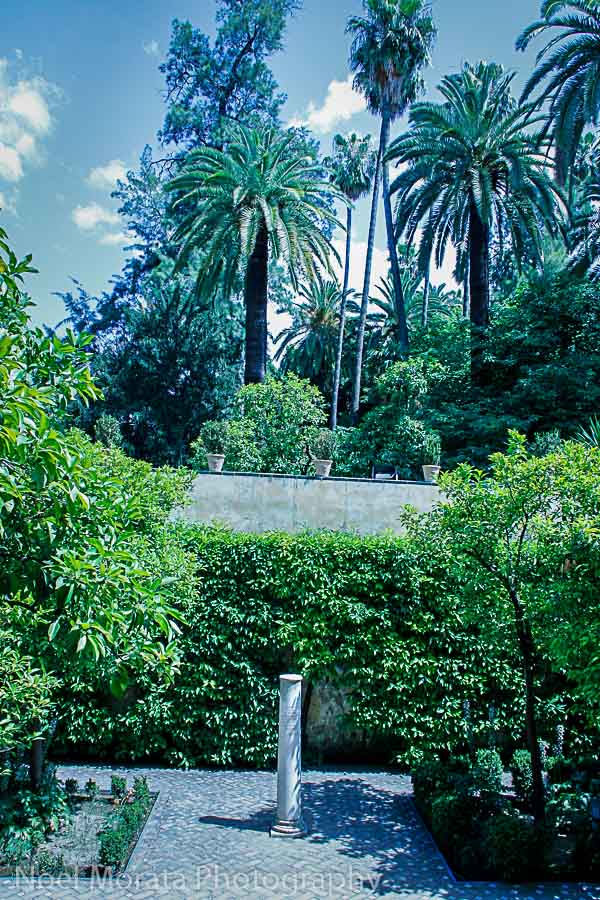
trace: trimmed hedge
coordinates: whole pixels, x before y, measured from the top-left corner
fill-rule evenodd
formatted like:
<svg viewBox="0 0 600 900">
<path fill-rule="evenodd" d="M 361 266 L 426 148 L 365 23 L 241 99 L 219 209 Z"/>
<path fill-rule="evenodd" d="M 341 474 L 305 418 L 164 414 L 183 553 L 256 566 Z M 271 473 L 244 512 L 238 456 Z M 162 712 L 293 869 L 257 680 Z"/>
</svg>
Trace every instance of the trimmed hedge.
<svg viewBox="0 0 600 900">
<path fill-rule="evenodd" d="M 517 710 L 513 661 L 501 658 L 479 634 L 476 627 L 462 622 L 460 596 L 444 586 L 443 572 L 423 579 L 423 566 L 429 566 L 430 548 L 416 548 L 400 537 L 360 537 L 341 533 L 241 534 L 215 528 L 173 524 L 151 563 L 174 577 L 171 600 L 184 614 L 181 671 L 171 686 L 161 683 L 148 672 L 117 702 L 107 694 L 98 668 L 69 683 L 63 704 L 65 712 L 57 739 L 64 754 L 134 760 L 150 759 L 183 766 L 204 764 L 264 766 L 275 760 L 278 674 L 293 668 L 313 683 L 324 677 L 351 690 L 352 727 L 363 729 L 370 739 L 384 745 L 389 759 L 411 764 L 425 753 L 450 751 L 487 726 L 488 703 L 493 701 L 505 727 L 512 727 L 511 715 Z M 463 712 L 466 699 L 471 712 L 467 723 Z"/>
</svg>

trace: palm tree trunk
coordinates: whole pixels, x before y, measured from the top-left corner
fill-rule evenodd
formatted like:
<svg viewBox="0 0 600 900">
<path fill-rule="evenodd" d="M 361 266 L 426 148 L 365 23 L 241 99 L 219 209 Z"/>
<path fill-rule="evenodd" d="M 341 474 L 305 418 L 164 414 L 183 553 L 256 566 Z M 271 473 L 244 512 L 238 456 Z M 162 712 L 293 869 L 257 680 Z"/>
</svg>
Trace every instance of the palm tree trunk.
<svg viewBox="0 0 600 900">
<path fill-rule="evenodd" d="M 386 226 L 389 260 L 396 299 L 396 306 L 398 313 L 398 340 L 400 352 L 404 355 L 408 353 L 409 347 L 409 339 L 404 298 L 393 218 L 390 195 L 389 176 L 389 168 L 385 159 L 385 155 L 389 141 L 391 121 L 389 114 L 384 111 L 382 116 L 381 147 L 383 191 L 383 197 Z"/>
<path fill-rule="evenodd" d="M 469 279 L 469 275 L 468 264 L 463 280 L 463 303 L 462 314 L 465 319 L 469 317 L 470 313 Z"/>
<path fill-rule="evenodd" d="M 421 322 L 423 328 L 426 328 L 428 323 L 429 302 L 430 288 L 430 265 L 428 263 L 424 278 L 422 311 Z"/>
<path fill-rule="evenodd" d="M 338 405 L 341 376 L 346 313 L 348 294 L 350 267 L 352 224 L 352 208 L 348 205 L 347 212 L 347 229 L 345 263 L 343 285 L 342 302 L 341 300 L 339 330 L 335 364 L 333 388 L 330 417 L 330 425 L 333 431 L 337 426 Z"/>
<path fill-rule="evenodd" d="M 381 179 L 382 145 L 380 141 L 373 181 L 372 201 L 363 287 L 357 337 L 357 348 L 353 386 L 352 409 L 352 421 L 356 425 L 360 404 L 360 396 L 366 321 L 368 309 L 372 262 L 375 238 L 380 183 Z"/>
<path fill-rule="evenodd" d="M 471 349 L 471 370 L 472 380 L 476 383 L 480 383 L 482 379 L 484 344 L 487 329 L 489 325 L 489 227 L 482 222 L 475 205 L 471 204 L 469 223 L 469 276 L 470 298 L 470 319 L 472 328 Z"/>
<path fill-rule="evenodd" d="M 245 283 L 246 337 L 245 368 L 245 384 L 262 383 L 266 377 L 268 332 L 267 326 L 268 292 L 268 232 L 263 222 L 259 230 L 255 248 L 249 261 Z"/>
</svg>

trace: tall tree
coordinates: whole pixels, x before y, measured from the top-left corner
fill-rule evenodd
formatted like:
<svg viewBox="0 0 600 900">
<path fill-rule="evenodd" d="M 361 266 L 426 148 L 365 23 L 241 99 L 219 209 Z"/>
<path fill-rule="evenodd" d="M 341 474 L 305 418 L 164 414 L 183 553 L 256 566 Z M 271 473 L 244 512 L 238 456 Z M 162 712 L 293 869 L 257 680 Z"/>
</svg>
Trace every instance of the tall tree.
<svg viewBox="0 0 600 900">
<path fill-rule="evenodd" d="M 220 415 L 241 383 L 243 344 L 243 318 L 241 305 L 219 295 L 210 303 L 200 303 L 195 295 L 195 270 L 175 275 L 173 261 L 163 257 L 153 269 L 139 278 L 136 289 L 117 301 L 113 293 L 91 298 L 83 288 L 61 295 L 69 314 L 68 321 L 80 333 L 93 334 L 90 364 L 102 392 L 102 398 L 80 412 L 78 423 L 95 434 L 99 414 L 107 414 L 118 421 L 128 454 L 160 464 L 179 465 L 185 461 L 190 443 L 202 422 Z"/>
<path fill-rule="evenodd" d="M 461 73 L 445 77 L 438 87 L 445 103 L 418 103 L 413 106 L 410 115 L 411 130 L 391 144 L 389 155 L 403 170 L 392 185 L 392 192 L 398 196 L 398 227 L 411 243 L 421 227 L 420 259 L 424 263 L 435 245 L 437 265 L 442 264 L 449 240 L 457 247 L 468 247 L 470 314 L 473 331 L 471 367 L 474 381 L 481 380 L 483 349 L 482 341 L 489 324 L 490 294 L 490 239 L 493 228 L 506 227 L 518 262 L 523 258 L 525 246 L 542 256 L 542 223 L 554 227 L 558 192 L 549 175 L 548 159 L 538 135 L 531 133 L 532 107 L 518 107 L 511 95 L 510 88 L 513 77 L 496 64 L 482 62 L 475 66 L 465 65 Z"/>
<path fill-rule="evenodd" d="M 536 67 L 523 90 L 522 99 L 526 100 L 540 88 L 536 102 L 540 106 L 548 102 L 549 125 L 556 148 L 556 169 L 560 183 L 565 184 L 569 170 L 574 163 L 576 150 L 586 125 L 597 125 L 600 117 L 600 7 L 595 0 L 544 0 L 541 6 L 541 18 L 524 30 L 517 41 L 517 49 L 525 50 L 533 39 L 541 35 L 548 37 L 548 41 L 538 54 Z"/>
<path fill-rule="evenodd" d="M 370 275 L 376 220 L 380 171 L 383 184 L 383 196 L 390 266 L 399 304 L 404 303 L 389 189 L 389 176 L 386 155 L 392 121 L 402 115 L 423 89 L 422 69 L 427 62 L 435 36 L 435 28 L 428 4 L 423 0 L 364 0 L 366 16 L 350 18 L 346 29 L 353 37 L 349 64 L 355 73 L 354 86 L 365 95 L 369 111 L 381 117 L 378 169 L 375 176 L 367 261 L 360 319 L 353 399 L 353 411 L 356 416 L 359 409 L 363 343 L 370 285 Z M 404 351 L 408 351 L 408 331 L 405 318 L 401 325 L 401 345 Z"/>
<path fill-rule="evenodd" d="M 227 123 L 254 125 L 277 124 L 279 112 L 286 98 L 280 91 L 267 63 L 268 58 L 281 49 L 287 20 L 299 7 L 298 0 L 217 0 L 217 33 L 212 47 L 209 37 L 186 21 L 174 20 L 168 58 L 161 68 L 166 77 L 167 114 L 159 137 L 164 146 L 174 145 L 186 151 L 204 145 L 221 147 Z"/>
<path fill-rule="evenodd" d="M 322 393 L 327 393 L 332 387 L 331 380 L 339 333 L 339 322 L 343 300 L 338 281 L 334 279 L 326 280 L 318 276 L 311 284 L 301 286 L 298 297 L 291 305 L 292 323 L 278 335 L 276 341 L 278 348 L 274 359 L 281 362 L 282 371 L 293 371 L 301 377 L 308 378 L 319 387 Z"/>
<path fill-rule="evenodd" d="M 346 137 L 338 134 L 333 138 L 333 156 L 327 159 L 326 163 L 331 172 L 331 180 L 350 202 L 347 206 L 346 243 L 342 298 L 339 315 L 339 327 L 332 394 L 330 417 L 331 428 L 335 430 L 337 426 L 339 396 L 349 285 L 352 233 L 353 204 L 369 192 L 376 164 L 376 155 L 371 148 L 371 135 L 362 137 L 353 132 Z"/>
<path fill-rule="evenodd" d="M 250 130 L 239 126 L 225 151 L 207 148 L 190 152 L 183 171 L 166 188 L 178 194 L 174 207 L 182 206 L 186 213 L 173 239 L 182 245 L 178 262 L 183 266 L 194 251 L 200 248 L 204 256 L 197 283 L 197 295 L 210 296 L 220 286 L 228 297 L 242 281 L 246 314 L 245 383 L 264 381 L 267 367 L 269 262 L 277 260 L 284 262 L 296 291 L 300 279 L 314 280 L 320 268 L 331 273 L 331 254 L 338 258 L 329 238 L 322 232 L 321 223 L 340 224 L 326 205 L 330 196 L 345 202 L 344 196 L 328 183 L 322 181 L 322 170 L 311 157 L 298 153 L 294 131 L 282 134 L 270 129 Z"/>
</svg>

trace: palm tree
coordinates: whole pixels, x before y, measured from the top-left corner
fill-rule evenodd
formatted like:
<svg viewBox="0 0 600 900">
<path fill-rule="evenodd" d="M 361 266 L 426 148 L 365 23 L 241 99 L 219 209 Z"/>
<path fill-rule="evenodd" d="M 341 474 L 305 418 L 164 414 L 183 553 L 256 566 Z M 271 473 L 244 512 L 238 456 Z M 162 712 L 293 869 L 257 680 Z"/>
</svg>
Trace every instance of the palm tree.
<svg viewBox="0 0 600 900">
<path fill-rule="evenodd" d="M 359 407 L 364 335 L 367 312 L 380 180 L 383 179 L 383 196 L 389 258 L 398 304 L 403 302 L 402 287 L 389 190 L 389 177 L 386 155 L 392 121 L 401 116 L 423 90 L 422 68 L 428 61 L 436 30 L 426 0 L 364 0 L 365 17 L 351 17 L 346 30 L 353 36 L 350 58 L 351 69 L 355 72 L 354 87 L 365 95 L 370 112 L 381 116 L 381 128 L 379 150 L 374 181 L 366 267 L 359 324 L 357 353 L 353 395 L 353 415 L 357 414 Z M 401 323 L 401 346 L 404 351 L 408 351 L 408 331 L 405 318 Z"/>
<path fill-rule="evenodd" d="M 548 119 L 556 149 L 556 165 L 559 182 L 564 185 L 569 170 L 573 164 L 577 147 L 586 124 L 597 125 L 600 117 L 600 6 L 592 0 L 544 0 L 541 7 L 541 18 L 524 30 L 517 41 L 517 49 L 525 50 L 533 39 L 541 35 L 548 35 L 549 39 L 538 55 L 536 68 L 523 89 L 522 99 L 526 100 L 540 88 L 537 106 L 549 102 Z"/>
<path fill-rule="evenodd" d="M 195 249 L 203 253 L 197 285 L 198 294 L 212 295 L 220 286 L 226 296 L 231 295 L 242 279 L 246 314 L 245 383 L 263 382 L 266 373 L 268 332 L 267 323 L 269 262 L 280 259 L 285 263 L 295 290 L 301 278 L 314 279 L 319 269 L 331 271 L 331 253 L 340 261 L 329 240 L 318 225 L 322 222 L 341 225 L 326 204 L 330 195 L 345 203 L 345 198 L 330 184 L 322 181 L 322 169 L 295 148 L 296 135 L 292 132 L 282 134 L 270 128 L 251 130 L 239 126 L 225 151 L 201 147 L 188 155 L 183 172 L 166 186 L 179 194 L 174 206 L 183 208 L 184 216 L 173 237 L 174 243 L 180 243 L 179 264 L 183 264 Z"/>
<path fill-rule="evenodd" d="M 350 202 L 347 206 L 346 243 L 343 288 L 339 317 L 339 328 L 332 395 L 330 418 L 331 429 L 336 430 L 337 424 L 339 394 L 349 285 L 353 204 L 369 192 L 376 164 L 376 155 L 371 148 L 371 136 L 362 137 L 353 132 L 346 137 L 338 134 L 333 139 L 333 155 L 325 161 L 331 172 L 331 180 Z"/>
<path fill-rule="evenodd" d="M 509 89 L 514 75 L 506 75 L 500 65 L 481 62 L 476 66 L 466 65 L 461 73 L 445 77 L 439 87 L 445 103 L 418 103 L 413 106 L 410 115 L 411 129 L 390 146 L 389 157 L 404 169 L 391 186 L 398 199 L 398 227 L 410 244 L 421 227 L 420 254 L 421 264 L 426 263 L 434 248 L 438 267 L 442 264 L 448 242 L 453 242 L 462 257 L 468 251 L 470 314 L 473 331 L 471 366 L 475 382 L 481 377 L 482 340 L 489 323 L 490 280 L 489 275 L 491 230 L 505 226 L 518 262 L 530 244 L 538 256 L 542 256 L 542 222 L 554 228 L 559 191 L 549 176 L 548 158 L 538 137 L 527 129 L 533 123 L 531 106 L 517 107 Z"/>
<path fill-rule="evenodd" d="M 292 323 L 280 333 L 276 340 L 278 347 L 274 359 L 281 362 L 282 371 L 292 370 L 302 377 L 309 378 L 324 391 L 328 388 L 334 365 L 343 297 L 338 280 L 326 280 L 319 277 L 314 281 L 301 287 L 297 299 L 292 305 Z"/>
<path fill-rule="evenodd" d="M 398 347 L 398 339 L 400 315 L 390 272 L 386 278 L 382 278 L 375 289 L 377 293 L 370 298 L 372 310 L 368 315 L 368 322 L 371 328 L 375 329 L 374 339 L 379 348 L 385 350 L 387 359 L 397 359 L 399 354 Z M 415 268 L 403 267 L 402 278 L 405 301 L 404 306 L 410 331 L 423 325 L 423 305 L 426 287 L 421 276 Z M 428 286 L 428 316 L 450 317 L 455 309 L 459 308 L 460 298 L 456 291 L 447 288 L 445 284 Z"/>
</svg>

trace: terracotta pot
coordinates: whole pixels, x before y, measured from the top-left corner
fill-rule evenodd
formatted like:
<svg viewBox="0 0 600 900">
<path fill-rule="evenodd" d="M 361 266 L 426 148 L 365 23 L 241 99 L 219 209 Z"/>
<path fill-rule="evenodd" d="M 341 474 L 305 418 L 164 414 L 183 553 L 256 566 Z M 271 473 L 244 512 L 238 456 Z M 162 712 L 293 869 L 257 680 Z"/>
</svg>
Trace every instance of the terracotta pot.
<svg viewBox="0 0 600 900">
<path fill-rule="evenodd" d="M 314 459 L 312 460 L 315 471 L 317 477 L 327 478 L 329 475 L 332 467 L 333 461 L 331 460 Z"/>
<path fill-rule="evenodd" d="M 207 453 L 207 457 L 208 467 L 210 472 L 219 473 L 222 471 L 224 463 L 225 458 L 224 454 L 213 454 Z"/>
<path fill-rule="evenodd" d="M 441 467 L 437 465 L 422 465 L 424 480 L 429 483 L 435 483 L 439 474 L 441 470 Z"/>
</svg>

